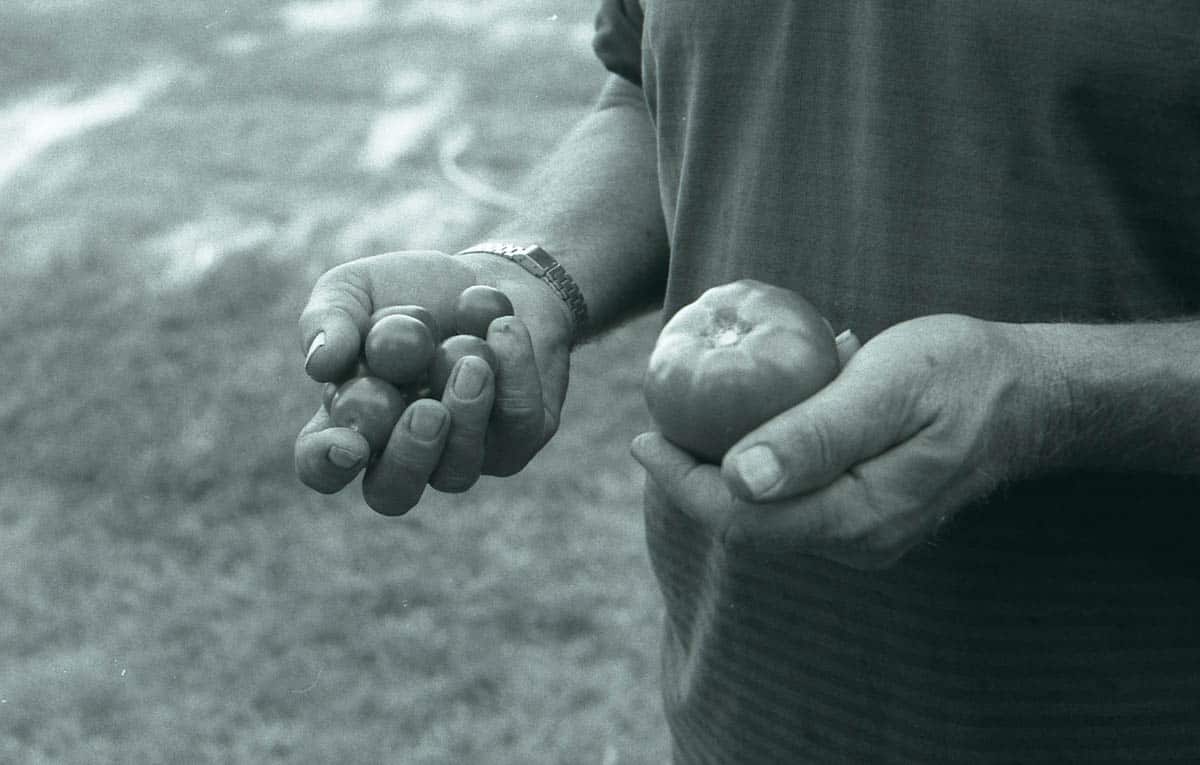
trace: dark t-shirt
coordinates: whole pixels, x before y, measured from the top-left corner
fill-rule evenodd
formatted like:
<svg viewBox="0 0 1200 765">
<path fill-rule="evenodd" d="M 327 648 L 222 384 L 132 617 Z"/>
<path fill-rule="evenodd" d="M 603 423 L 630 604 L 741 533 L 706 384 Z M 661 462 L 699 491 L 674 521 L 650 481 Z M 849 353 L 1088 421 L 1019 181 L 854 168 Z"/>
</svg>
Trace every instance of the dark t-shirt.
<svg viewBox="0 0 1200 765">
<path fill-rule="evenodd" d="M 1191 1 L 858 2 L 645 0 L 606 0 L 597 21 L 596 51 L 609 69 L 641 85 L 658 138 L 661 197 L 672 248 L 665 315 L 717 284 L 748 276 L 797 289 L 839 327 L 853 327 L 864 340 L 906 318 L 948 311 L 1001 321 L 1119 321 L 1195 315 L 1200 304 L 1200 5 Z M 648 486 L 646 516 L 650 552 L 665 599 L 664 698 L 679 761 L 706 762 L 1200 760 L 1200 484 L 1160 474 L 1071 474 L 1011 486 L 961 513 L 945 534 L 884 572 L 859 572 L 813 558 L 721 547 Z"/>
</svg>

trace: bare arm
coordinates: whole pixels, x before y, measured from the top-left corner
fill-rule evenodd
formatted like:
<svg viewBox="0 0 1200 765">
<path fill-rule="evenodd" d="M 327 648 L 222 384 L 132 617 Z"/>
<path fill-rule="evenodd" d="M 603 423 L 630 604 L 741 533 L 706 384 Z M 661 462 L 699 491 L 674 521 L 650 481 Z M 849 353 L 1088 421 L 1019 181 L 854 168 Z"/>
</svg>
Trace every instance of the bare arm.
<svg viewBox="0 0 1200 765">
<path fill-rule="evenodd" d="M 582 121 L 530 178 L 523 210 L 493 231 L 487 238 L 518 243 L 538 243 L 558 259 L 580 286 L 589 307 L 590 322 L 586 335 L 597 333 L 660 301 L 666 273 L 668 250 L 658 188 L 655 139 L 641 89 L 613 74 L 606 83 L 595 110 Z M 469 255 L 472 265 L 492 272 L 500 268 L 516 270 L 494 256 Z"/>
<path fill-rule="evenodd" d="M 352 261 L 325 273 L 318 282 L 299 323 L 308 374 L 318 380 L 339 381 L 352 370 L 375 307 L 417 303 L 446 316 L 463 287 L 480 282 L 501 287 L 513 302 L 516 316 L 493 321 L 487 339 L 499 361 L 496 370 L 470 355 L 457 363 L 441 401 L 418 400 L 405 411 L 382 452 L 373 456 L 361 434 L 334 425 L 323 406 L 296 439 L 296 470 L 302 481 L 320 492 L 336 492 L 366 467 L 362 490 L 369 505 L 383 514 L 402 514 L 417 504 L 427 484 L 444 491 L 465 492 L 482 474 L 509 475 L 522 469 L 556 432 L 566 390 L 570 346 L 648 307 L 661 297 L 669 254 L 658 192 L 655 139 L 640 88 L 613 76 L 595 108 L 532 175 L 523 210 L 489 237 L 521 244 L 538 243 L 555 256 L 580 287 L 589 307 L 589 325 L 576 330 L 568 307 L 548 285 L 502 257 L 480 254 L 452 257 L 440 252 L 396 252 Z"/>
<path fill-rule="evenodd" d="M 937 315 L 905 321 L 872 338 L 825 389 L 747 435 L 726 454 L 721 467 L 702 465 L 655 434 L 639 437 L 633 451 L 676 504 L 732 544 L 747 543 L 814 553 L 855 566 L 873 568 L 893 563 L 963 507 L 1010 481 L 1068 469 L 1200 474 L 1200 321 L 1101 325 L 1057 324 L 1000 324 L 956 315 Z"/>
<path fill-rule="evenodd" d="M 1034 344 L 1044 355 L 1039 365 L 1047 370 L 1046 405 L 1055 420 L 1043 447 L 1047 468 L 1068 467 L 1108 470 L 1145 470 L 1200 475 L 1200 320 L 1102 325 L 1038 324 L 1025 327 Z"/>
</svg>

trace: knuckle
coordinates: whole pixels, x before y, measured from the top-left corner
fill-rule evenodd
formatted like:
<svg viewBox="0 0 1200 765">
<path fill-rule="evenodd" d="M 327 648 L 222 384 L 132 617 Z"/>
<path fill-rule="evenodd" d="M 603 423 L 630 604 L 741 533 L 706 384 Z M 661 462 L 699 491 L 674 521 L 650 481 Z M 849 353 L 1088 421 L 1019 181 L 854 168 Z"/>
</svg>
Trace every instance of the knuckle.
<svg viewBox="0 0 1200 765">
<path fill-rule="evenodd" d="M 395 476 L 415 476 L 429 473 L 436 463 L 438 452 L 436 443 L 421 442 L 409 438 L 399 439 L 394 435 L 392 441 L 380 457 L 376 469 Z"/>
<path fill-rule="evenodd" d="M 351 260 L 332 267 L 324 271 L 317 279 L 315 285 L 317 289 L 342 289 L 345 285 L 360 284 L 362 280 L 359 275 L 356 261 Z"/>
<path fill-rule="evenodd" d="M 332 306 L 350 306 L 369 312 L 372 298 L 370 273 L 352 261 L 335 267 L 323 273 L 317 280 L 314 287 L 314 296 L 320 296 L 320 300 L 312 301 L 306 309 L 323 312 Z"/>
<path fill-rule="evenodd" d="M 478 427 L 453 428 L 448 435 L 441 458 L 445 470 L 447 465 L 452 469 L 458 465 L 482 462 L 485 453 L 486 429 Z M 465 472 L 460 470 L 456 472 Z"/>
<path fill-rule="evenodd" d="M 826 471 L 836 464 L 836 452 L 833 436 L 828 425 L 823 420 L 813 420 L 808 433 L 805 458 L 813 464 L 817 465 L 822 471 Z"/>
<path fill-rule="evenodd" d="M 529 391 L 512 392 L 499 387 L 495 400 L 493 418 L 511 428 L 525 427 L 533 431 L 540 431 L 542 427 L 541 421 L 545 411 L 540 395 L 534 395 Z"/>
</svg>

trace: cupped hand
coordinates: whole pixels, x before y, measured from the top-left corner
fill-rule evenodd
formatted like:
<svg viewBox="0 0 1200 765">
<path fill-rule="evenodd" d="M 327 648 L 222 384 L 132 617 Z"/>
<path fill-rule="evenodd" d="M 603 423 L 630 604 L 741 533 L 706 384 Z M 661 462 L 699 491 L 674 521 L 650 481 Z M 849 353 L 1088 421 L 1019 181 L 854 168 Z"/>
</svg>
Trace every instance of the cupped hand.
<svg viewBox="0 0 1200 765">
<path fill-rule="evenodd" d="M 1005 480 L 1033 472 L 1045 448 L 1044 359 L 1019 325 L 992 323 L 956 315 L 938 315 L 911 320 L 894 326 L 866 343 L 823 390 L 745 436 L 727 452 L 720 467 L 702 464 L 655 433 L 644 434 L 634 441 L 633 453 L 677 508 L 708 527 L 723 544 L 819 555 L 862 569 L 888 566 L 931 535 L 961 508 L 993 491 Z"/>
<path fill-rule="evenodd" d="M 417 505 L 427 484 L 448 493 L 468 490 L 482 474 L 509 475 L 524 467 L 556 431 L 567 384 L 572 327 L 567 307 L 545 284 L 497 256 L 453 257 L 440 252 L 416 251 L 384 254 L 345 263 L 321 275 L 299 320 L 307 374 L 320 382 L 341 382 L 354 372 L 373 311 L 389 305 L 416 304 L 429 309 L 442 329 L 453 327 L 453 307 L 461 290 L 478 283 L 499 287 L 513 302 L 516 315 L 493 320 L 486 338 L 498 360 L 495 372 L 478 357 L 468 356 L 456 362 L 441 400 L 417 400 L 403 413 L 382 453 L 373 456 L 364 438 L 353 430 L 333 426 L 323 405 L 301 431 L 295 443 L 295 467 L 300 480 L 317 491 L 330 494 L 341 489 L 366 468 L 361 489 L 368 505 L 381 514 L 400 515 Z"/>
</svg>

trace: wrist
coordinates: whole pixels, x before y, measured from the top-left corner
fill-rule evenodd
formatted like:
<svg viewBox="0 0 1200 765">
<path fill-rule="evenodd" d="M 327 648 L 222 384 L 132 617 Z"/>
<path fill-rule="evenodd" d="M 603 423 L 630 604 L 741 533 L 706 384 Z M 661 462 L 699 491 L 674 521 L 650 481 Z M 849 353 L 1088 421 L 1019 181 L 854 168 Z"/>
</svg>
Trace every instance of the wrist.
<svg viewBox="0 0 1200 765">
<path fill-rule="evenodd" d="M 570 308 L 549 284 L 509 259 L 488 253 L 476 252 L 467 252 L 454 257 L 471 269 L 479 283 L 487 284 L 503 291 L 513 303 L 515 314 L 527 324 L 535 335 L 547 336 L 546 339 L 572 345 L 577 341 L 573 318 Z"/>
<path fill-rule="evenodd" d="M 1053 468 L 1196 473 L 1200 468 L 1194 423 L 1200 415 L 1197 393 L 1200 383 L 1200 324 L 1189 322 L 1113 324 L 1030 324 L 1024 330 L 1039 350 L 1043 393 L 1054 427 L 1048 438 L 1047 464 Z"/>
<path fill-rule="evenodd" d="M 1020 398 L 1025 404 L 1017 409 L 1015 426 L 1022 431 L 1020 450 L 1024 458 L 1023 477 L 1035 477 L 1070 468 L 1076 463 L 1079 428 L 1076 404 L 1056 326 L 1052 324 L 1007 324 L 1017 352 L 1013 365 L 1025 394 Z"/>
</svg>

